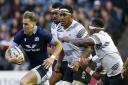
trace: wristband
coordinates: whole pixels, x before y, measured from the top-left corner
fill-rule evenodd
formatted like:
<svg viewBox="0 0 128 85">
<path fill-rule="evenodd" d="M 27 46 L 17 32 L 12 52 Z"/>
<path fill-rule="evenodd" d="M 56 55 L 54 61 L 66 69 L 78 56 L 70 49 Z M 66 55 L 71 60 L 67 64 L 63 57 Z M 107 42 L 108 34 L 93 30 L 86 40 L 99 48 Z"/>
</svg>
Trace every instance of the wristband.
<svg viewBox="0 0 128 85">
<path fill-rule="evenodd" d="M 92 55 L 91 54 L 88 58 L 90 61 L 92 59 Z"/>
<path fill-rule="evenodd" d="M 97 62 L 99 61 L 99 57 L 96 55 L 92 57 L 92 61 Z"/>
<path fill-rule="evenodd" d="M 55 55 L 51 55 L 51 58 L 56 59 L 56 56 Z"/>
<path fill-rule="evenodd" d="M 89 74 L 92 76 L 94 76 L 92 75 L 96 72 L 91 70 Z"/>
</svg>

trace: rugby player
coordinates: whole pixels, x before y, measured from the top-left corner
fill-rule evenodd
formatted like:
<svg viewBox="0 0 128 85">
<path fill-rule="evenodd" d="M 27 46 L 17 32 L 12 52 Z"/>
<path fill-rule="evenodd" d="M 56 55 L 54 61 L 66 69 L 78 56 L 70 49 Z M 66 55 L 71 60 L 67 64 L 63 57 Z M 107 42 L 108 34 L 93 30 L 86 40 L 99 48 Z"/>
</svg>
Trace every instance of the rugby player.
<svg viewBox="0 0 128 85">
<path fill-rule="evenodd" d="M 60 39 L 63 37 L 70 36 L 72 38 L 85 38 L 87 35 L 88 34 L 86 30 L 83 25 L 82 25 L 78 22 L 73 19 L 73 10 L 70 6 L 64 5 L 62 7 L 61 6 L 59 10 L 60 16 L 60 22 L 62 27 L 59 28 L 54 31 L 55 33 L 56 31 L 57 38 Z M 62 43 L 64 53 L 64 57 L 61 63 L 60 61 L 55 65 L 60 67 L 57 68 L 60 68 L 61 72 L 62 72 L 63 76 L 62 80 L 56 83 L 56 85 L 71 85 L 73 81 L 74 77 L 73 79 L 73 71 L 72 67 L 73 63 L 77 61 L 80 56 L 85 49 L 83 47 L 81 48 L 74 45 L 70 43 L 66 43 L 60 40 Z M 80 75 L 82 74 L 82 70 L 80 73 L 81 73 Z M 81 76 L 80 77 L 81 79 Z"/>
<path fill-rule="evenodd" d="M 53 37 L 56 38 L 57 38 L 57 32 L 56 34 L 57 30 L 58 29 L 61 27 L 62 27 L 60 23 L 59 17 L 60 19 L 59 13 L 59 9 L 62 5 L 63 4 L 56 2 L 58 3 L 54 3 L 52 6 L 52 9 L 50 11 L 52 23 L 51 24 L 51 32 Z M 50 85 L 55 85 L 56 82 L 60 80 L 62 76 L 61 72 L 57 71 L 57 68 L 55 72 L 55 69 L 54 71 L 55 65 L 57 62 L 57 58 L 56 60 L 53 64 L 53 72 L 51 77 L 49 81 L 50 83 Z M 51 46 L 49 49 L 50 53 L 52 53 L 54 49 L 54 46 Z M 62 52 L 61 51 L 61 55 L 58 56 L 61 57 L 63 56 L 60 56 L 64 54 L 62 54 L 64 52 Z"/>
<path fill-rule="evenodd" d="M 21 65 L 20 58 L 15 57 L 11 56 L 11 58 L 9 54 L 10 49 L 14 47 L 15 46 L 21 46 L 28 57 L 29 61 L 30 61 L 30 65 L 29 69 L 31 69 L 21 80 L 20 85 L 36 85 L 42 83 L 40 82 L 44 82 L 45 85 L 49 85 L 49 82 L 45 83 L 49 78 L 51 76 L 52 70 L 51 65 L 52 65 L 54 61 L 60 53 L 62 49 L 61 42 L 58 40 L 53 38 L 52 34 L 51 33 L 36 25 L 36 17 L 34 13 L 32 12 L 26 11 L 23 16 L 23 21 L 22 19 L 23 25 L 23 29 L 16 34 L 13 41 L 11 46 L 10 46 L 6 52 L 6 60 L 7 60 L 12 63 L 18 64 L 20 63 Z M 48 58 L 47 48 L 47 44 L 50 44 L 55 45 L 55 50 L 53 54 L 49 57 Z"/>
<path fill-rule="evenodd" d="M 89 37 L 85 39 L 72 39 L 67 37 L 62 39 L 65 42 L 69 42 L 79 46 L 93 46 L 95 47 L 96 55 L 98 56 L 101 63 L 101 64 L 106 71 L 106 75 L 105 75 L 100 79 L 103 81 L 104 85 L 121 85 L 123 84 L 121 76 L 121 71 L 123 66 L 123 62 L 121 58 L 120 53 L 119 54 L 118 50 L 114 44 L 113 41 L 109 35 L 109 34 L 104 31 L 104 24 L 102 20 L 98 18 L 94 18 L 91 23 L 89 27 L 90 37 Z M 92 74 L 93 74 L 92 70 L 91 73 Z"/>
</svg>

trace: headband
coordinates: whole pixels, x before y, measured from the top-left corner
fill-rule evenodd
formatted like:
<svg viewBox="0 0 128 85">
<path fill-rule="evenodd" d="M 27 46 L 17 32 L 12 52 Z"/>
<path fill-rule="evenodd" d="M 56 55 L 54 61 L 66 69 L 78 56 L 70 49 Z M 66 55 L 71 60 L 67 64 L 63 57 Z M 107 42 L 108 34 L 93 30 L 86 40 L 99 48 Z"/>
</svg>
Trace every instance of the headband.
<svg viewBox="0 0 128 85">
<path fill-rule="evenodd" d="M 60 9 L 60 11 L 59 9 L 60 13 L 72 14 L 68 11 L 70 10 L 64 9 Z"/>
<path fill-rule="evenodd" d="M 52 9 L 51 12 L 54 12 L 59 11 L 59 8 L 55 8 L 57 9 Z"/>
<path fill-rule="evenodd" d="M 104 29 L 104 28 L 92 26 L 89 26 L 89 29 L 96 29 L 96 28 L 100 29 Z"/>
</svg>

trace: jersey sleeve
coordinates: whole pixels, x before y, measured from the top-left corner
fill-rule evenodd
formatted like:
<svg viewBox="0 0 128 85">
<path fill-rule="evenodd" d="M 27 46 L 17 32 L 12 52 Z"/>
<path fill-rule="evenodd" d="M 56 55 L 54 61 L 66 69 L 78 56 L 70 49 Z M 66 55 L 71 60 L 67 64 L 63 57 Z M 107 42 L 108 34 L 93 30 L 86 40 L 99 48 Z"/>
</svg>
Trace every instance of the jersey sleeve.
<svg viewBox="0 0 128 85">
<path fill-rule="evenodd" d="M 15 37 L 14 35 L 13 43 L 17 44 L 18 45 L 22 44 L 21 43 L 21 42 L 23 35 L 21 30 L 20 32 L 16 33 Z"/>
<path fill-rule="evenodd" d="M 86 37 L 88 33 L 86 29 L 84 27 L 80 26 L 77 27 L 80 28 L 76 30 L 78 31 L 76 36 L 78 37 L 76 38 L 85 38 Z"/>
<path fill-rule="evenodd" d="M 102 43 L 99 35 L 96 33 L 97 34 L 94 34 L 88 38 L 92 38 L 90 39 L 94 40 L 95 44 L 101 44 Z"/>
<path fill-rule="evenodd" d="M 43 36 L 43 37 L 46 43 L 50 43 L 53 42 L 53 38 L 52 34 L 48 31 L 44 30 L 43 34 L 42 32 Z"/>
</svg>

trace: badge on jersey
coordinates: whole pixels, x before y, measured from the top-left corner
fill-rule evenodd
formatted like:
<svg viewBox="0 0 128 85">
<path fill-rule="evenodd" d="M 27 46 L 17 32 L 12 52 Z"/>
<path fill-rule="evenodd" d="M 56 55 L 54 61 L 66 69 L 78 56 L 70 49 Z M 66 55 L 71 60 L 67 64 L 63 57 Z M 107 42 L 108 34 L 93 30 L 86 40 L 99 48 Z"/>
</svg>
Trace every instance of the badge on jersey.
<svg viewBox="0 0 128 85">
<path fill-rule="evenodd" d="M 25 43 L 27 39 L 25 37 L 24 39 Z"/>
<path fill-rule="evenodd" d="M 35 41 L 39 41 L 39 37 L 35 37 Z"/>
</svg>

